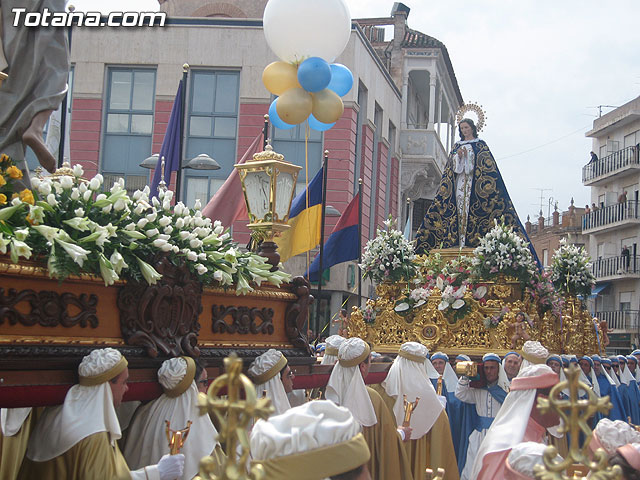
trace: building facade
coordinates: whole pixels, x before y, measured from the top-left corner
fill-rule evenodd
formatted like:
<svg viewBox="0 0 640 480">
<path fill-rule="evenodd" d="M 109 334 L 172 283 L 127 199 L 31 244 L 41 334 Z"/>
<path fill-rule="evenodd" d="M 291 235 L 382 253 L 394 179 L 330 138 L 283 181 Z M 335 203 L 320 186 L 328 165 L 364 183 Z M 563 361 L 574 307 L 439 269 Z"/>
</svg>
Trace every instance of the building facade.
<svg viewBox="0 0 640 480">
<path fill-rule="evenodd" d="M 640 96 L 594 121 L 593 128 L 585 134 L 593 140 L 593 151 L 596 155 L 582 170 L 583 185 L 591 187 L 591 200 L 590 211 L 584 215 L 582 221 L 583 233 L 589 236 L 589 252 L 593 260 L 593 272 L 597 280 L 594 312 L 598 318 L 606 320 L 613 331 L 611 350 L 625 351 L 640 344 L 640 325 L 638 316 L 640 309 L 640 262 L 638 246 L 640 238 L 640 212 L 638 207 L 640 186 Z"/>
<path fill-rule="evenodd" d="M 169 14 L 164 27 L 103 29 L 73 28 L 71 55 L 73 81 L 69 101 L 70 161 L 82 165 L 88 177 L 101 172 L 108 186 L 122 176 L 130 192 L 150 183 L 150 172 L 138 164 L 160 150 L 184 64 L 188 64 L 183 165 L 202 152 L 214 158 L 222 168 L 214 171 L 182 170 L 180 199 L 192 207 L 198 198 L 204 206 L 223 183 L 262 128 L 272 97 L 262 84 L 261 76 L 264 66 L 277 59 L 264 40 L 261 17 L 267 0 L 240 0 L 232 2 L 208 2 L 204 0 L 159 0 L 161 10 Z M 390 214 L 402 229 L 412 212 L 421 220 L 426 206 L 433 197 L 454 138 L 455 113 L 463 101 L 444 44 L 407 26 L 408 7 L 395 3 L 391 16 L 382 23 L 395 27 L 392 39 L 386 41 L 376 18 L 354 21 L 348 46 L 336 61 L 347 66 L 354 74 L 354 88 L 344 97 L 345 113 L 333 128 L 323 133 L 308 130 L 305 123 L 287 131 L 271 128 L 270 135 L 274 149 L 289 161 L 302 167 L 297 190 L 303 189 L 321 167 L 323 150 L 329 150 L 327 203 L 342 213 L 358 189 L 358 179 L 362 178 L 362 245 L 375 236 L 376 230 Z M 348 307 L 356 305 L 357 271 L 355 261 L 330 268 L 321 298 L 317 304 L 321 326 L 344 305 Z M 292 258 L 284 267 L 293 274 L 303 274 L 316 252 Z M 249 233 L 243 221 L 233 224 L 234 238 L 241 244 L 248 243 Z M 325 239 L 330 234 L 339 216 L 326 218 Z M 364 297 L 375 293 L 368 283 L 363 288 Z M 175 174 L 169 185 L 174 188 Z"/>
</svg>

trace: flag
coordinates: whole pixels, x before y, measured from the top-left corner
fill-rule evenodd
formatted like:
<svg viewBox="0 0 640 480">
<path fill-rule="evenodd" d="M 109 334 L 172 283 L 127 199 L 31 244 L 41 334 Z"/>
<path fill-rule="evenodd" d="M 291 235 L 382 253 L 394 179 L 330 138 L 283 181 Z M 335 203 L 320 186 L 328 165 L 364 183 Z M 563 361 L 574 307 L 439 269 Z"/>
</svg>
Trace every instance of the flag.
<svg viewBox="0 0 640 480">
<path fill-rule="evenodd" d="M 357 260 L 360 254 L 359 249 L 358 234 L 359 212 L 359 192 L 352 200 L 338 221 L 331 234 L 324 245 L 322 268 L 324 270 L 334 265 L 351 260 Z M 318 281 L 319 275 L 319 254 L 315 258 L 305 276 L 312 282 Z"/>
<path fill-rule="evenodd" d="M 305 190 L 296 196 L 292 202 L 288 223 L 291 227 L 274 240 L 278 245 L 278 251 L 283 262 L 296 255 L 315 248 L 320 242 L 321 231 L 323 167 L 321 168 Z M 309 200 L 307 208 L 307 195 Z"/>
<path fill-rule="evenodd" d="M 168 186 L 171 179 L 171 172 L 178 171 L 181 167 L 182 145 L 182 140 L 181 121 L 183 117 L 182 92 L 184 82 L 180 81 L 161 148 L 151 187 L 150 197 L 157 196 L 159 183 L 161 178 L 161 164 L 163 156 L 165 160 L 164 179 Z"/>
<path fill-rule="evenodd" d="M 248 218 L 241 181 L 237 170 L 234 168 L 232 172 L 224 183 L 207 204 L 202 211 L 203 215 L 213 221 L 220 220 L 223 226 L 230 227 L 235 220 L 240 220 Z M 261 129 L 260 134 L 255 138 L 238 163 L 243 164 L 255 154 L 261 150 L 263 143 L 263 133 Z"/>
</svg>

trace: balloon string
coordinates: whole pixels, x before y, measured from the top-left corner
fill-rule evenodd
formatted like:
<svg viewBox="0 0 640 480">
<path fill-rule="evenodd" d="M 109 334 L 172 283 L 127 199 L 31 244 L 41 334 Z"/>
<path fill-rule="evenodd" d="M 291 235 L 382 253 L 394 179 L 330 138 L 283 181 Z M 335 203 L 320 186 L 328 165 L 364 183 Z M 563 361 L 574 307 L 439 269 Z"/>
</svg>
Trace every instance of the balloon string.
<svg viewBox="0 0 640 480">
<path fill-rule="evenodd" d="M 309 209 L 309 189 L 308 191 L 309 183 L 308 156 L 308 141 L 310 134 L 310 130 L 308 122 L 305 127 L 305 171 L 306 193 L 306 205 Z M 310 252 L 308 249 L 306 252 L 306 271 L 309 271 L 310 263 Z M 309 215 L 306 216 L 307 222 L 308 237 L 311 235 L 311 226 L 309 220 Z"/>
</svg>

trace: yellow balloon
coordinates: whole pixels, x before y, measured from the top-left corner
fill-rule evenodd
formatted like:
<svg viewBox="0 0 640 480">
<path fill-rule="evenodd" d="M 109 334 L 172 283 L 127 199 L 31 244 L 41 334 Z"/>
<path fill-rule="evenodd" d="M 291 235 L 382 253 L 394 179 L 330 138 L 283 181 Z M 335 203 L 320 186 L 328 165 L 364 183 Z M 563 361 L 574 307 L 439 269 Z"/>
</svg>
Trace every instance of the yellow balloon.
<svg viewBox="0 0 640 480">
<path fill-rule="evenodd" d="M 312 112 L 315 118 L 320 122 L 329 124 L 337 121 L 342 115 L 344 111 L 344 106 L 341 98 L 334 92 L 328 89 L 325 89 L 313 94 L 313 103 Z"/>
<path fill-rule="evenodd" d="M 301 88 L 297 78 L 297 67 L 289 63 L 281 61 L 276 61 L 266 66 L 262 75 L 262 80 L 267 90 L 275 95 L 279 96 L 291 88 Z"/>
<path fill-rule="evenodd" d="M 311 113 L 313 104 L 312 95 L 301 88 L 291 88 L 282 94 L 278 99 L 276 104 L 276 108 L 278 115 L 282 121 L 291 125 L 296 125 L 301 123 L 306 120 Z"/>
</svg>

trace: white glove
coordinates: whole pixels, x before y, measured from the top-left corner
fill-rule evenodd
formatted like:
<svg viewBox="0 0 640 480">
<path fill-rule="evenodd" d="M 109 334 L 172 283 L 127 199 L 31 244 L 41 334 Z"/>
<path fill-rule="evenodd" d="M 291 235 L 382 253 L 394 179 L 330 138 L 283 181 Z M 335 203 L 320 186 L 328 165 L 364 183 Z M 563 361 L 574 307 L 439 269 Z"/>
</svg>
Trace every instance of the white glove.
<svg viewBox="0 0 640 480">
<path fill-rule="evenodd" d="M 444 408 L 446 408 L 447 400 L 445 396 L 438 396 L 438 400 L 439 400 L 443 407 Z"/>
<path fill-rule="evenodd" d="M 182 477 L 183 474 L 185 458 L 183 454 L 170 455 L 166 453 L 160 460 L 157 465 L 158 472 L 160 476 L 160 480 L 175 480 Z"/>
</svg>

